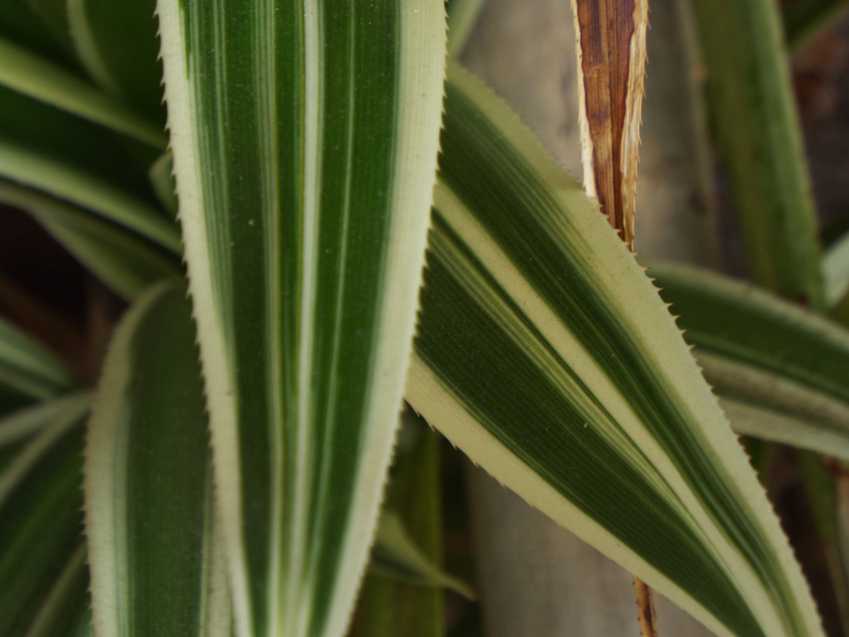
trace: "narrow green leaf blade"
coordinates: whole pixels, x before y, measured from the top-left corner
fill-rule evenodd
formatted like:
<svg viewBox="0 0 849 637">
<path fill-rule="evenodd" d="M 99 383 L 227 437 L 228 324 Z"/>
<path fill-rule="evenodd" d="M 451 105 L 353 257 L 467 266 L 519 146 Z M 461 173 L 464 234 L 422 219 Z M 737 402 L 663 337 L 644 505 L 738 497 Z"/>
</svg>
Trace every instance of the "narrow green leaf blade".
<svg viewBox="0 0 849 637">
<path fill-rule="evenodd" d="M 49 592 L 43 600 L 39 609 L 24 637 L 69 637 L 76 626 L 86 623 L 90 603 L 88 591 L 89 582 L 85 546 L 83 542 L 71 553 L 64 567 Z"/>
<path fill-rule="evenodd" d="M 406 397 L 413 407 L 476 462 L 531 503 L 670 598 L 719 634 L 764 635 L 821 635 L 822 631 L 810 593 L 755 474 L 656 290 L 577 184 L 562 174 L 524 127 L 480 85 L 457 69 L 449 73 L 440 170 L 419 331 Z"/>
<path fill-rule="evenodd" d="M 849 0 L 794 0 L 783 3 L 782 13 L 785 35 L 790 47 L 795 50 L 802 48 L 818 34 L 831 25 L 849 8 Z"/>
<path fill-rule="evenodd" d="M 849 234 L 846 234 L 834 243 L 825 253 L 822 261 L 826 298 L 829 307 L 836 306 L 849 291 Z"/>
<path fill-rule="evenodd" d="M 17 475 L 21 475 L 21 457 L 37 458 L 37 454 L 23 452 L 24 448 L 50 425 L 69 412 L 79 411 L 79 405 L 87 403 L 87 397 L 83 394 L 75 392 L 62 397 L 46 400 L 33 405 L 18 409 L 0 419 L 0 475 L 4 473 L 13 463 L 18 465 Z M 0 493 L 9 493 L 13 488 L 12 484 L 0 489 Z"/>
<path fill-rule="evenodd" d="M 70 373 L 60 361 L 27 335 L 8 322 L 0 318 L 0 386 L 5 393 L 12 392 L 33 399 L 41 399 L 53 396 L 73 385 Z"/>
<path fill-rule="evenodd" d="M 7 39 L 34 52 L 73 69 L 74 61 L 60 39 L 56 38 L 49 28 L 39 11 L 35 10 L 35 3 L 31 1 L 17 0 L 12 8 L 9 2 L 4 3 L 3 9 L 0 13 L 0 37 Z"/>
<path fill-rule="evenodd" d="M 470 599 L 474 599 L 474 594 L 468 585 L 458 579 L 444 573 L 416 544 L 410 536 L 401 518 L 395 513 L 387 511 L 383 513 L 379 522 L 371 569 L 375 573 L 407 583 L 415 585 L 447 588 Z"/>
<path fill-rule="evenodd" d="M 395 567 L 399 561 L 392 545 L 382 546 L 380 531 L 371 555 L 369 571 L 359 595 L 349 637 L 394 637 L 398 626 L 406 626 L 407 637 L 445 637 L 446 623 L 442 585 L 444 574 L 441 569 L 443 542 L 441 437 L 407 407 L 403 412 L 380 525 L 389 510 L 403 526 L 402 533 L 424 560 L 424 570 L 417 568 L 400 573 Z M 393 569 L 394 576 L 383 576 L 387 568 Z M 436 573 L 437 577 L 429 577 L 427 572 Z M 406 577 L 407 581 L 399 579 L 398 574 Z"/>
<path fill-rule="evenodd" d="M 478 16 L 483 8 L 485 0 L 449 0 L 447 5 L 449 30 L 448 35 L 448 50 L 450 55 L 457 56 L 461 54 L 476 23 Z"/>
<path fill-rule="evenodd" d="M 39 17 L 47 29 L 51 32 L 54 37 L 55 41 L 71 51 L 68 17 L 67 12 L 67 0 L 27 0 L 27 4 L 34 15 Z"/>
<path fill-rule="evenodd" d="M 748 0 L 744 2 L 717 2 L 713 0 L 696 0 L 694 4 L 706 70 L 706 89 L 719 151 L 727 165 L 735 204 L 739 212 L 752 280 L 790 299 L 822 310 L 824 302 L 820 269 L 815 209 L 802 136 L 791 85 L 790 73 L 777 5 L 774 0 Z"/>
<path fill-rule="evenodd" d="M 150 167 L 148 172 L 149 178 L 158 199 L 165 209 L 172 214 L 176 215 L 178 208 L 173 171 L 173 159 L 169 151 L 160 156 Z"/>
<path fill-rule="evenodd" d="M 90 209 L 115 222 L 131 228 L 143 236 L 176 253 L 181 250 L 178 229 L 158 210 L 146 171 L 155 154 L 143 161 L 141 169 L 137 170 L 135 152 L 144 155 L 152 150 L 129 147 L 127 139 L 72 115 L 0 86 L 0 177 L 40 190 L 84 208 Z"/>
<path fill-rule="evenodd" d="M 155 121 L 151 122 L 81 78 L 64 68 L 6 40 L 0 39 L 0 84 L 14 90 L 104 126 L 158 148 L 164 147 L 166 139 L 162 126 Z"/>
<path fill-rule="evenodd" d="M 650 275 L 656 279 L 665 300 L 669 301 L 688 342 L 694 346 L 705 375 L 720 397 L 734 427 L 738 432 L 805 448 L 849 460 L 849 333 L 834 323 L 755 287 L 710 272 L 677 265 L 664 264 L 651 267 Z"/>
<path fill-rule="evenodd" d="M 131 300 L 155 283 L 180 274 L 180 265 L 173 255 L 167 255 L 140 237 L 98 216 L 32 190 L 0 180 L 0 202 L 28 211 L 60 243 L 86 267 L 116 293 L 126 299 Z"/>
<path fill-rule="evenodd" d="M 403 393 L 403 379 L 411 344 L 435 171 L 441 106 L 445 35 L 444 3 L 427 0 L 304 3 L 285 0 L 201 4 L 160 0 L 158 5 L 171 136 L 189 273 L 206 379 L 217 481 L 239 635 L 336 636 L 344 633 L 368 556 Z"/>
<path fill-rule="evenodd" d="M 82 492 L 80 488 L 82 474 L 83 420 L 88 407 L 88 397 L 79 396 L 59 413 L 53 415 L 40 431 L 30 438 L 8 464 L 0 466 L 0 546 L 4 547 L 0 555 L 0 635 L 25 635 L 32 625 L 39 623 L 44 604 L 49 602 L 57 580 L 61 579 L 69 559 L 82 541 Z"/>
<path fill-rule="evenodd" d="M 110 346 L 93 408 L 86 448 L 85 481 L 86 524 L 91 568 L 95 631 L 100 635 L 151 635 L 179 637 L 229 635 L 231 626 L 223 554 L 215 531 L 207 430 L 202 383 L 189 304 L 181 285 L 163 284 L 146 293 L 122 320 Z"/>
<path fill-rule="evenodd" d="M 139 0 L 116 2 L 112 0 L 67 0 L 67 14 L 74 48 L 89 73 L 102 88 L 119 97 L 156 126 L 161 136 L 165 117 L 162 101 L 162 71 L 158 56 L 158 42 L 156 33 L 155 0 Z"/>
</svg>

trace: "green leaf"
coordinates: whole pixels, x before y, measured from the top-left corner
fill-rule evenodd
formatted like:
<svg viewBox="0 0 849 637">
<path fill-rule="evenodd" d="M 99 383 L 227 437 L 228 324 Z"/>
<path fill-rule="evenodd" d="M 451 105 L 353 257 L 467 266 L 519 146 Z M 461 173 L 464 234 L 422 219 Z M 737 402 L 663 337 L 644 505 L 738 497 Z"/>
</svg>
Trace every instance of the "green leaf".
<svg viewBox="0 0 849 637">
<path fill-rule="evenodd" d="M 790 47 L 795 50 L 801 49 L 817 35 L 830 26 L 849 8 L 849 0 L 794 0 L 783 3 L 782 14 L 785 34 Z"/>
<path fill-rule="evenodd" d="M 443 3 L 426 0 L 306 3 L 283 0 L 200 3 L 163 1 L 158 5 L 170 127 L 187 261 L 209 400 L 215 467 L 239 635 L 336 636 L 345 630 L 368 555 L 401 404 L 404 373 L 411 345 L 435 170 L 442 95 L 445 30 Z"/>
<path fill-rule="evenodd" d="M 43 601 L 24 637 L 70 637 L 77 626 L 87 623 L 89 605 L 88 592 L 88 575 L 85 546 L 81 543 L 71 554 L 55 583 Z"/>
<path fill-rule="evenodd" d="M 51 423 L 61 418 L 66 412 L 76 410 L 81 403 L 88 400 L 80 394 L 73 393 L 60 398 L 54 398 L 34 405 L 19 409 L 0 418 L 0 474 L 4 474 L 5 470 L 14 462 L 20 462 L 20 452 L 28 444 Z M 10 490 L 11 486 L 3 489 Z"/>
<path fill-rule="evenodd" d="M 480 12 L 484 5 L 484 0 L 448 0 L 448 22 L 449 26 L 448 41 L 448 50 L 450 55 L 457 56 L 461 54 L 476 23 Z"/>
<path fill-rule="evenodd" d="M 445 616 L 442 585 L 456 581 L 441 572 L 442 544 L 442 506 L 440 437 L 406 406 L 403 413 L 388 488 L 375 545 L 372 550 L 370 568 L 359 596 L 349 637 L 394 637 L 398 626 L 406 626 L 407 637 L 443 637 L 445 633 Z M 394 536 L 401 539 L 401 548 L 395 548 L 392 533 L 381 532 L 388 518 L 401 527 Z M 404 546 L 410 546 L 416 557 L 412 563 L 404 558 Z M 398 564 L 408 566 L 399 571 Z"/>
<path fill-rule="evenodd" d="M 155 125 L 160 134 L 165 120 L 162 99 L 162 71 L 158 56 L 158 44 L 154 12 L 156 0 L 125 0 L 118 2 L 111 0 L 67 0 L 67 11 L 74 48 L 89 73 L 102 88 L 121 98 Z"/>
<path fill-rule="evenodd" d="M 52 34 L 55 41 L 70 52 L 71 48 L 67 9 L 67 0 L 27 0 L 27 3 L 32 13 L 40 18 L 48 31 Z"/>
<path fill-rule="evenodd" d="M 7 40 L 0 39 L 0 84 L 11 89 L 119 132 L 158 148 L 164 147 L 166 139 L 162 126 L 155 122 L 151 123 L 74 73 Z M 128 1 L 128 5 L 136 4 Z"/>
<path fill-rule="evenodd" d="M 836 491 L 835 495 L 836 507 L 836 533 L 838 540 L 837 550 L 841 563 L 844 579 L 849 578 L 849 477 L 843 472 L 835 482 Z"/>
<path fill-rule="evenodd" d="M 41 399 L 54 396 L 72 385 L 72 378 L 63 364 L 54 356 L 13 325 L 0 318 L 0 388 L 6 392 L 16 393 L 32 399 Z"/>
<path fill-rule="evenodd" d="M 128 226 L 143 236 L 176 253 L 181 249 L 177 228 L 156 208 L 146 172 L 148 161 L 138 173 L 134 169 L 134 159 L 124 139 L 88 122 L 4 88 L 0 87 L 0 176 L 92 210 L 116 223 Z"/>
<path fill-rule="evenodd" d="M 849 461 L 849 333 L 834 323 L 755 287 L 709 272 L 683 266 L 657 265 L 649 271 L 655 277 L 665 300 L 669 301 L 688 342 L 694 345 L 706 377 L 719 395 L 733 425 L 738 432 L 813 450 Z"/>
<path fill-rule="evenodd" d="M 176 215 L 178 208 L 178 203 L 175 190 L 175 183 L 173 175 L 173 159 L 170 152 L 162 154 L 151 166 L 148 173 L 151 184 L 160 202 L 168 212 Z"/>
<path fill-rule="evenodd" d="M 788 298 L 822 310 L 824 304 L 816 227 L 816 214 L 801 131 L 791 85 L 790 74 L 776 0 L 748 0 L 744 2 L 718 2 L 714 0 L 695 0 L 695 7 L 707 77 L 706 87 L 718 148 L 727 166 L 735 205 L 739 212 L 752 279 L 757 283 Z"/>
<path fill-rule="evenodd" d="M 166 255 L 143 239 L 102 218 L 43 194 L 0 180 L 0 201 L 27 211 L 59 242 L 87 268 L 120 296 L 126 299 L 134 298 L 154 283 L 180 274 L 180 265 L 172 255 Z"/>
<path fill-rule="evenodd" d="M 524 127 L 478 83 L 456 69 L 449 72 L 440 171 L 418 336 L 406 396 L 411 405 L 474 461 L 535 506 L 644 580 L 721 635 L 822 635 L 812 599 L 775 516 L 735 436 L 655 289 L 579 185 L 562 174 Z"/>
<path fill-rule="evenodd" d="M 0 635 L 26 635 L 33 625 L 49 621 L 44 616 L 45 604 L 64 605 L 54 587 L 61 581 L 70 557 L 82 541 L 82 493 L 80 487 L 82 472 L 83 420 L 88 407 L 88 396 L 80 395 L 64 405 L 64 410 L 51 414 L 48 421 L 20 449 L 10 462 L 0 466 L 0 546 L 4 547 L 0 555 Z M 8 420 L 0 423 L 0 438 L 4 435 Z"/>
<path fill-rule="evenodd" d="M 836 306 L 849 291 L 849 234 L 847 234 L 831 245 L 822 258 L 822 264 L 825 286 L 826 301 L 830 307 Z"/>
<path fill-rule="evenodd" d="M 464 582 L 445 573 L 419 548 L 410 536 L 401 518 L 395 513 L 387 511 L 382 514 L 378 527 L 371 568 L 372 572 L 409 584 L 422 586 L 443 587 L 470 599 L 474 599 L 474 593 Z"/>
<path fill-rule="evenodd" d="M 849 326 L 849 289 L 846 293 L 835 305 L 832 309 L 830 314 L 836 321 L 846 326 Z"/>
<path fill-rule="evenodd" d="M 6 0 L 0 11 L 0 38 L 6 39 L 33 52 L 70 68 L 74 69 L 74 61 L 63 44 L 60 38 L 53 32 L 38 5 L 45 5 L 54 0 Z"/>
<path fill-rule="evenodd" d="M 821 544 L 820 549 L 823 555 L 830 585 L 836 602 L 837 617 L 844 635 L 849 629 L 849 572 L 845 567 L 849 566 L 842 559 L 842 545 L 847 540 L 839 519 L 841 506 L 836 496 L 839 488 L 838 483 L 845 478 L 824 463 L 821 457 L 812 453 L 800 453 L 797 459 L 801 480 Z"/>
<path fill-rule="evenodd" d="M 86 449 L 85 480 L 86 525 L 91 566 L 94 625 L 98 635 L 148 635 L 184 637 L 195 635 L 230 635 L 231 625 L 223 555 L 214 522 L 208 442 L 202 383 L 189 304 L 182 286 L 165 283 L 146 293 L 123 319 L 113 338 L 93 406 Z"/>
</svg>

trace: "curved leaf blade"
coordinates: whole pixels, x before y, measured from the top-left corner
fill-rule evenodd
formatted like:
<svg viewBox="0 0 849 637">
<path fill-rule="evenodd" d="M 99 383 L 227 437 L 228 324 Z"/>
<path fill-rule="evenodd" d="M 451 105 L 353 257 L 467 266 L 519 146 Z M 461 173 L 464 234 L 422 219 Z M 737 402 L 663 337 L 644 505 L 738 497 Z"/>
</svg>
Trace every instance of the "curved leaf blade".
<svg viewBox="0 0 849 637">
<path fill-rule="evenodd" d="M 0 635 L 22 635 L 39 622 L 43 605 L 48 602 L 55 583 L 62 575 L 69 558 L 82 541 L 82 497 L 80 486 L 82 475 L 83 420 L 88 408 L 88 396 L 78 396 L 58 413 L 52 413 L 42 428 L 29 439 L 9 461 L 0 466 L 0 546 L 4 547 L 0 555 Z"/>
<path fill-rule="evenodd" d="M 35 436 L 51 423 L 78 403 L 79 398 L 76 394 L 45 401 L 37 404 L 16 410 L 0 419 L 0 474 L 4 472 L 12 460 L 16 459 L 21 448 Z"/>
<path fill-rule="evenodd" d="M 155 283 L 180 274 L 180 266 L 176 259 L 168 256 L 141 238 L 98 216 L 32 190 L 0 180 L 0 201 L 27 211 L 60 243 L 86 267 L 117 294 L 126 299 L 131 300 Z"/>
<path fill-rule="evenodd" d="M 16 393 L 31 399 L 42 399 L 54 396 L 70 387 L 74 381 L 63 363 L 15 326 L 0 318 L 0 385 L 5 393 Z"/>
<path fill-rule="evenodd" d="M 671 303 L 687 341 L 694 346 L 705 376 L 719 395 L 735 429 L 741 433 L 794 445 L 849 460 L 849 334 L 834 323 L 755 287 L 709 272 L 678 265 L 653 265 L 649 274 L 656 279 L 665 300 Z"/>
<path fill-rule="evenodd" d="M 448 0 L 447 5 L 449 30 L 448 35 L 448 51 L 450 55 L 457 57 L 461 54 L 483 8 L 485 0 Z"/>
<path fill-rule="evenodd" d="M 845 0 L 797 0 L 782 6 L 782 15 L 785 35 L 789 45 L 794 51 L 800 50 L 820 33 L 829 27 L 849 9 L 849 2 Z"/>
<path fill-rule="evenodd" d="M 445 35 L 444 3 L 430 0 L 307 3 L 282 0 L 201 4 L 165 1 L 158 3 L 171 137 L 186 250 L 210 410 L 216 475 L 239 635 L 335 636 L 344 633 L 368 555 L 403 393 L 403 375 L 410 351 L 435 171 L 441 105 Z"/>
<path fill-rule="evenodd" d="M 169 151 L 160 156 L 150 167 L 148 173 L 149 179 L 156 195 L 163 207 L 170 213 L 176 215 L 178 208 L 173 172 L 173 160 Z"/>
<path fill-rule="evenodd" d="M 646 581 L 719 634 L 774 635 L 823 634 L 810 594 L 769 503 L 736 439 L 657 293 L 592 203 L 557 168 L 515 118 L 476 82 L 456 69 L 449 73 L 441 162 L 419 331 L 406 397 L 415 409 L 481 466 L 534 505 Z"/>
<path fill-rule="evenodd" d="M 27 4 L 31 12 L 40 18 L 43 23 L 53 35 L 56 42 L 70 50 L 69 28 L 67 12 L 67 0 L 28 0 Z"/>
<path fill-rule="evenodd" d="M 73 61 L 69 59 L 68 52 L 60 38 L 57 38 L 55 33 L 51 33 L 48 22 L 36 6 L 37 0 L 16 2 L 14 7 L 5 6 L 0 15 L 0 36 L 54 61 L 73 68 Z"/>
<path fill-rule="evenodd" d="M 395 513 L 387 511 L 380 518 L 371 568 L 372 572 L 407 583 L 423 586 L 442 587 L 453 591 L 469 599 L 474 599 L 474 594 L 469 586 L 460 580 L 445 573 L 418 547 L 409 534 L 401 518 Z"/>
<path fill-rule="evenodd" d="M 7 40 L 0 39 L 0 84 L 21 93 L 104 126 L 158 148 L 164 147 L 166 140 L 165 134 L 160 125 L 149 121 L 71 72 Z"/>
<path fill-rule="evenodd" d="M 841 238 L 825 252 L 822 262 L 826 299 L 829 307 L 833 307 L 840 302 L 841 298 L 849 293 L 849 233 Z"/>
<path fill-rule="evenodd" d="M 119 97 L 157 127 L 161 142 L 165 141 L 162 131 L 164 120 L 164 107 L 162 103 L 162 71 L 158 56 L 158 46 L 155 17 L 155 0 L 137 0 L 117 3 L 111 0 L 67 0 L 67 12 L 71 38 L 77 54 L 89 73 L 102 88 Z"/>
<path fill-rule="evenodd" d="M 175 253 L 179 253 L 181 245 L 177 228 L 158 209 L 146 173 L 148 162 L 144 156 L 152 150 L 129 145 L 129 140 L 79 118 L 0 86 L 0 177 L 44 192 L 84 208 L 90 209 L 118 224 L 125 225 L 143 236 Z M 143 159 L 141 170 L 136 169 L 136 152 Z"/>
<path fill-rule="evenodd" d="M 27 632 L 24 637 L 68 637 L 77 626 L 86 624 L 90 602 L 88 598 L 88 573 L 85 546 L 82 542 L 70 556 L 54 585 L 44 599 Z"/>
<path fill-rule="evenodd" d="M 229 636 L 231 627 L 223 555 L 215 531 L 207 432 L 202 383 L 189 304 L 181 285 L 163 284 L 146 293 L 123 319 L 113 339 L 93 407 L 86 447 L 85 482 L 86 525 L 91 566 L 94 625 L 100 635 Z"/>
</svg>

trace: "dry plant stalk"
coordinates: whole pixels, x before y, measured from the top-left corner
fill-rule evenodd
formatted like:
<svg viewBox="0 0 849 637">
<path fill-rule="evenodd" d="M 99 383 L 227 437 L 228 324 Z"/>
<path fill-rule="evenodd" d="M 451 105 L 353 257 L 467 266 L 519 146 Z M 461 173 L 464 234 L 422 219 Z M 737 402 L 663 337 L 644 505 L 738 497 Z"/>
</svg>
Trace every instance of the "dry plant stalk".
<svg viewBox="0 0 849 637">
<path fill-rule="evenodd" d="M 642 637 L 657 637 L 657 627 L 656 616 L 651 588 L 638 578 L 634 578 L 633 584 L 638 616 L 638 621 Z"/>
<path fill-rule="evenodd" d="M 587 194 L 598 199 L 601 210 L 632 252 L 634 249 L 637 182 L 642 101 L 644 96 L 648 0 L 573 0 L 579 74 L 579 113 L 581 133 L 584 186 Z M 656 637 L 656 621 L 651 589 L 638 578 L 634 578 L 634 589 L 642 637 Z"/>
<path fill-rule="evenodd" d="M 604 213 L 631 250 L 634 246 L 636 193 L 639 145 L 639 130 L 644 89 L 648 0 L 572 0 L 576 25 L 579 78 L 579 105 L 585 189 L 589 195 L 597 198 Z"/>
</svg>

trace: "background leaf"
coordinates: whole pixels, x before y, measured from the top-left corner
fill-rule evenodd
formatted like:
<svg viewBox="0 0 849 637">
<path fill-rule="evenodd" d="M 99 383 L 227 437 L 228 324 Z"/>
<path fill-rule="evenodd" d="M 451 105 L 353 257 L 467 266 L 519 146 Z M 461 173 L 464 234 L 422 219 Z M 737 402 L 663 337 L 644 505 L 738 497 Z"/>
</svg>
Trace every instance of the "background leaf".
<svg viewBox="0 0 849 637">
<path fill-rule="evenodd" d="M 165 120 L 165 111 L 162 101 L 162 69 L 158 57 L 159 46 L 154 15 L 157 0 L 137 0 L 117 2 L 110 0 L 67 0 L 67 12 L 74 49 L 91 77 L 103 88 L 121 99 L 161 130 Z"/>
<path fill-rule="evenodd" d="M 86 448 L 85 491 L 86 525 L 91 563 L 94 622 L 97 634 L 118 636 L 138 634 L 187 637 L 191 635 L 230 635 L 231 623 L 222 549 L 215 528 L 207 432 L 202 383 L 189 304 L 181 285 L 163 284 L 146 293 L 123 319 L 110 345 L 92 414 Z"/>
<path fill-rule="evenodd" d="M 79 76 L 6 40 L 0 39 L 0 84 L 41 101 L 113 129 L 159 149 L 164 146 L 166 138 L 160 124 L 146 120 L 124 105 L 101 91 Z M 136 4 L 130 1 L 127 6 Z"/>
<path fill-rule="evenodd" d="M 60 243 L 86 267 L 118 295 L 131 300 L 155 282 L 180 274 L 180 266 L 175 257 L 162 252 L 149 242 L 111 222 L 61 201 L 12 183 L 0 181 L 0 201 L 27 211 Z"/>
<path fill-rule="evenodd" d="M 440 437 L 407 407 L 402 414 L 398 440 L 379 529 L 389 511 L 402 526 L 403 544 L 413 544 L 420 560 L 400 573 L 393 567 L 404 560 L 398 556 L 399 550 L 394 546 L 378 531 L 368 573 L 359 596 L 349 637 L 391 637 L 399 626 L 407 626 L 408 637 L 440 637 L 445 634 L 446 624 L 442 588 L 447 579 L 441 571 L 443 544 L 442 490 Z M 424 572 L 419 568 L 424 563 Z"/>
<path fill-rule="evenodd" d="M 728 169 L 735 204 L 739 212 L 749 268 L 754 281 L 790 299 L 821 309 L 824 303 L 816 229 L 816 217 L 802 136 L 791 87 L 790 74 L 777 6 L 773 0 L 752 0 L 745 2 L 716 2 L 712 0 L 695 0 L 694 5 L 707 74 L 706 89 L 718 150 Z"/>
<path fill-rule="evenodd" d="M 448 53 L 455 57 L 460 55 L 472 31 L 478 16 L 484 5 L 485 0 L 448 0 L 447 5 L 449 29 L 448 34 Z"/>
<path fill-rule="evenodd" d="M 784 3 L 782 15 L 786 37 L 791 48 L 800 49 L 818 33 L 831 24 L 849 8 L 849 3 L 845 0 L 795 0 Z"/>
<path fill-rule="evenodd" d="M 7 321 L 0 319 L 0 405 L 4 406 L 3 412 L 8 411 L 6 404 L 17 406 L 20 400 L 46 398 L 55 395 L 71 386 L 72 382 L 70 374 L 63 364 L 32 339 Z"/>
<path fill-rule="evenodd" d="M 80 599 L 85 597 L 85 582 L 72 577 L 65 591 L 55 592 L 55 585 L 63 576 L 76 551 L 82 545 L 82 495 L 80 489 L 82 469 L 83 418 L 87 412 L 88 400 L 84 395 L 63 403 L 61 411 L 41 411 L 40 415 L 46 417 L 44 425 L 17 448 L 15 455 L 0 465 L 0 544 L 3 548 L 0 558 L 0 635 L 25 635 L 31 626 L 50 621 L 44 615 L 44 604 L 52 601 L 54 610 L 68 602 L 67 595 Z M 6 419 L 0 422 L 0 441 L 9 428 L 21 420 Z M 5 450 L 0 442 L 0 454 Z"/>
<path fill-rule="evenodd" d="M 159 211 L 147 175 L 147 168 L 157 155 L 154 150 L 135 147 L 128 140 L 83 120 L 0 86 L 0 177 L 40 190 L 81 207 L 88 208 L 113 221 L 127 226 L 156 243 L 176 253 L 180 248 L 179 234 L 172 222 Z"/>
<path fill-rule="evenodd" d="M 824 274 L 826 299 L 830 307 L 837 305 L 849 292 L 849 233 L 832 244 L 825 253 L 822 260 L 822 265 Z"/>
<path fill-rule="evenodd" d="M 707 379 L 721 397 L 734 427 L 738 432 L 809 449 L 849 460 L 849 334 L 831 321 L 775 297 L 763 290 L 720 275 L 683 266 L 665 264 L 651 267 L 650 275 L 656 279 L 665 300 L 669 301 L 688 342 L 694 345 Z"/>
</svg>

